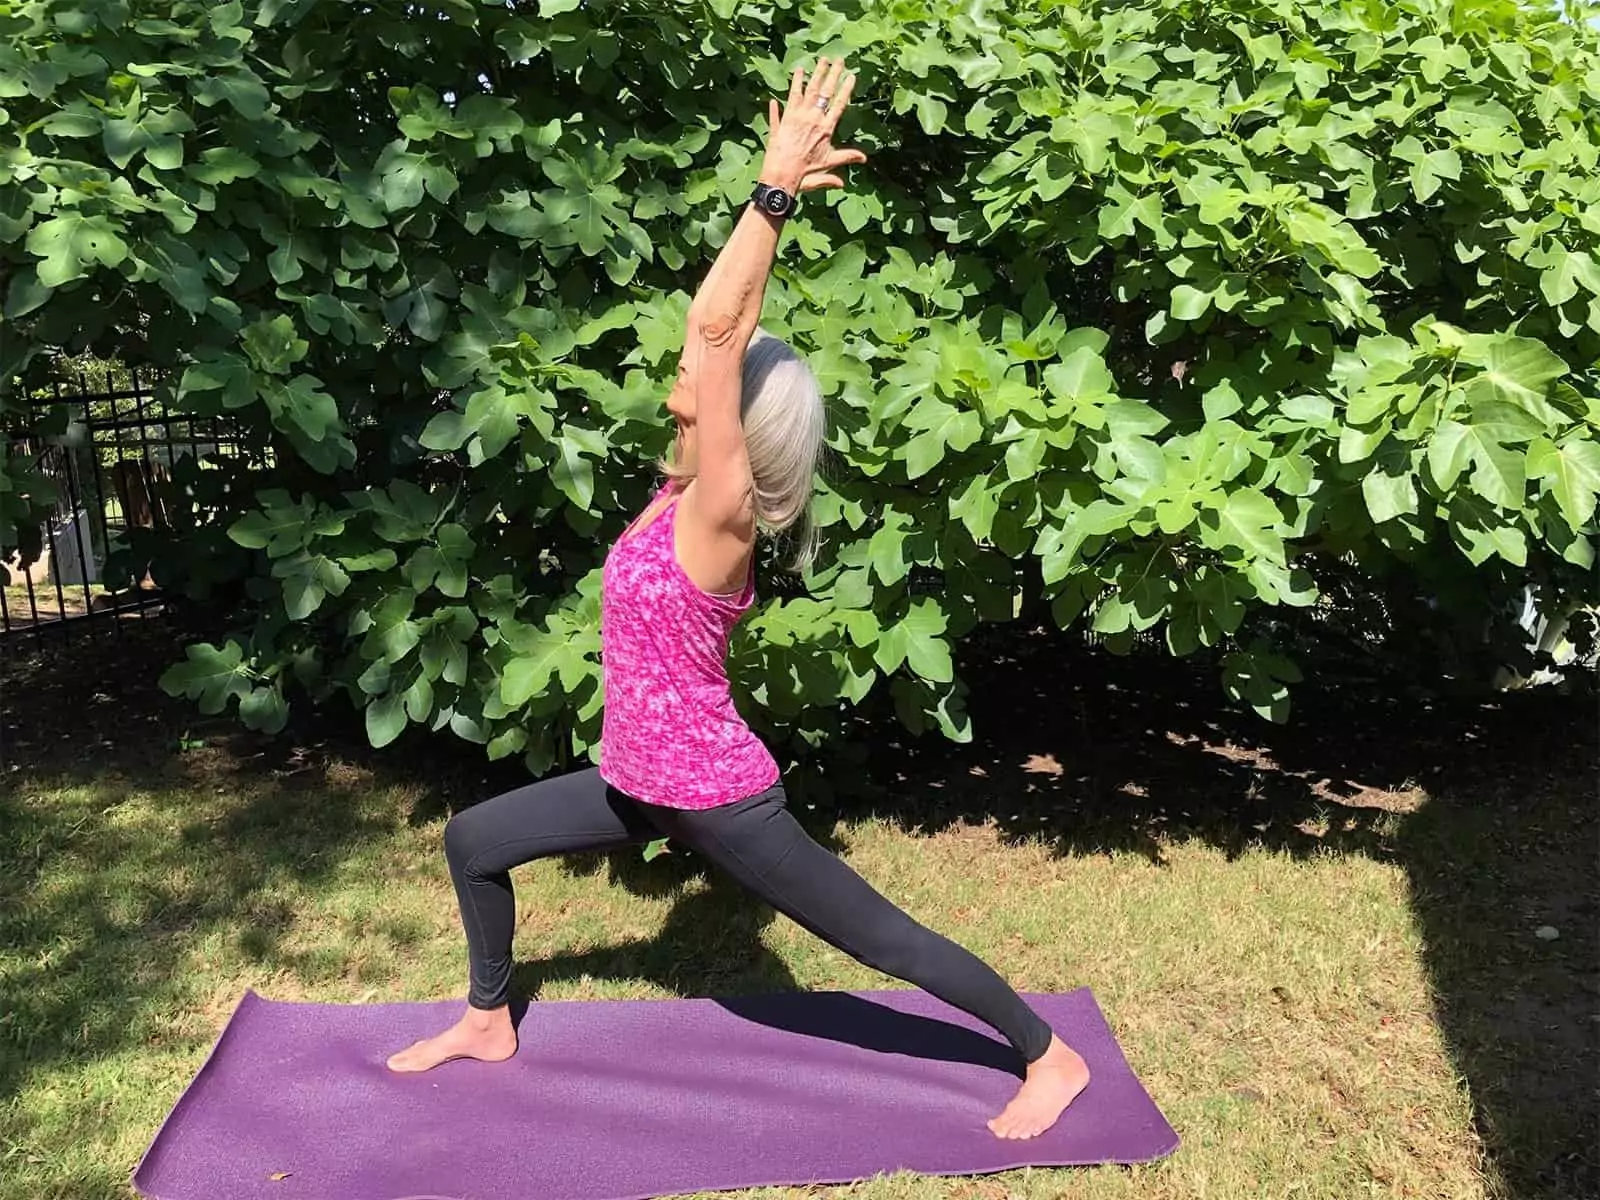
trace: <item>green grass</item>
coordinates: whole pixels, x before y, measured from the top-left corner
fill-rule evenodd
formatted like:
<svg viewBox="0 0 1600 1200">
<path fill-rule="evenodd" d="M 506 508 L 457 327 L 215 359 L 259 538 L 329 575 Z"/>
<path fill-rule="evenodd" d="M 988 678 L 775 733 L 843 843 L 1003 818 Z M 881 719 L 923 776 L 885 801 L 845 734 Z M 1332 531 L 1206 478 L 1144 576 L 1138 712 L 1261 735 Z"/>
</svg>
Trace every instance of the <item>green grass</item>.
<svg viewBox="0 0 1600 1200">
<path fill-rule="evenodd" d="M 4 586 L 5 601 L 10 620 L 14 625 L 23 626 L 31 624 L 35 608 L 41 620 L 55 619 L 64 611 L 68 616 L 85 612 L 87 603 L 84 584 L 74 582 L 62 584 L 59 595 L 55 584 L 44 579 L 33 585 L 31 600 L 28 586 L 24 583 L 15 583 Z M 97 598 L 110 594 L 102 584 L 91 584 L 88 588 L 88 597 Z"/>
<path fill-rule="evenodd" d="M 1162 1167 L 1072 1174 L 1038 1170 L 991 1181 L 885 1181 L 817 1194 L 861 1196 L 1231 1196 L 1475 1195 L 1481 1189 L 1468 1109 L 1434 1025 L 1403 873 L 1368 859 L 1252 851 L 1232 860 L 1203 844 L 1171 844 L 1162 867 L 1134 855 L 1061 861 L 1037 846 L 1009 846 L 981 826 L 915 837 L 879 820 L 839 828 L 850 861 L 912 911 L 986 956 L 1022 987 L 1047 991 L 1092 982 L 1142 1077 L 1186 1139 L 1185 1150 Z M 343 1001 L 459 995 L 464 959 L 436 824 L 407 824 L 415 795 L 356 776 L 282 787 L 178 782 L 159 792 L 102 784 L 22 791 L 8 812 L 0 985 L 6 999 L 3 1138 L 6 1198 L 113 1196 L 244 988 L 279 997 Z M 883 986 L 882 978 L 674 863 L 648 869 L 620 861 L 633 886 L 613 882 L 609 870 L 536 863 L 518 874 L 523 980 L 551 998 L 669 996 L 694 986 L 725 991 Z"/>
<path fill-rule="evenodd" d="M 898 1175 L 848 1187 L 739 1192 L 743 1200 L 1054 1200 L 1411 1197 L 1579 1200 L 1596 1179 L 1588 1122 L 1592 1109 L 1593 891 L 1585 871 L 1594 832 L 1587 787 L 1552 792 L 1562 776 L 1510 768 L 1481 794 L 1407 787 L 1329 801 L 1325 785 L 1261 759 L 1248 777 L 1298 793 L 1263 799 L 1275 816 L 1162 815 L 1135 788 L 1124 811 L 1077 815 L 1056 761 L 999 748 L 981 766 L 929 760 L 916 787 L 965 790 L 959 812 L 987 799 L 993 821 L 943 813 L 936 798 L 915 812 L 849 807 L 840 819 L 811 814 L 812 828 L 910 912 L 977 951 L 1026 991 L 1093 986 L 1136 1070 L 1185 1140 L 1176 1156 L 1153 1166 L 931 1180 Z M 205 749 L 178 750 L 176 738 L 111 734 L 110 759 L 11 763 L 0 798 L 0 1200 L 125 1197 L 127 1175 L 246 987 L 275 998 L 350 1001 L 459 997 L 466 969 L 455 904 L 441 854 L 442 804 L 437 787 L 400 767 L 372 768 L 323 750 L 272 750 L 209 732 Z M 534 863 L 519 871 L 518 983 L 546 998 L 658 997 L 889 984 L 674 855 L 646 865 L 635 855 Z M 1238 765 L 1225 739 L 1209 750 L 1225 780 Z M 1554 1027 L 1577 1031 L 1552 1069 Z M 1117 839 L 1097 832 L 1096 820 L 1141 830 Z M 1563 929 L 1554 943 L 1531 936 L 1544 923 Z M 1037 811 L 1067 816 L 1028 833 Z M 1212 784 L 1195 759 L 1187 780 Z"/>
</svg>

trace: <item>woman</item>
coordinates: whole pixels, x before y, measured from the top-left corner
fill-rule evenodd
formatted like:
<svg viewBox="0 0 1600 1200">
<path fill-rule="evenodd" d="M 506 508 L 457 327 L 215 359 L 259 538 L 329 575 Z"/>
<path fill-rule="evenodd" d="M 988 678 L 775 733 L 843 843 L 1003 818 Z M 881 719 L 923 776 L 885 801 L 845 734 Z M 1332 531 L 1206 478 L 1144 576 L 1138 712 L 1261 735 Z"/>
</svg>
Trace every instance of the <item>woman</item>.
<svg viewBox="0 0 1600 1200">
<path fill-rule="evenodd" d="M 663 836 L 703 854 L 762 899 L 835 947 L 990 1023 L 1012 1043 L 1027 1064 L 1025 1083 L 989 1127 L 1003 1139 L 1042 1134 L 1088 1083 L 1088 1067 L 995 972 L 971 954 L 913 921 L 807 836 L 787 810 L 777 764 L 733 708 L 725 666 L 729 632 L 754 600 L 753 549 L 760 527 L 779 531 L 803 523 L 824 431 L 821 396 L 810 372 L 786 345 L 757 331 L 757 320 L 784 219 L 797 193 L 844 186 L 836 170 L 866 161 L 860 151 L 834 148 L 830 139 L 855 83 L 840 61 L 823 60 L 809 79 L 797 70 L 785 110 L 772 101 L 769 143 L 756 192 L 690 308 L 687 343 L 667 406 L 679 428 L 668 483 L 620 538 L 606 560 L 601 604 L 605 698 L 600 767 L 519 788 L 458 814 L 447 824 L 445 846 L 469 945 L 470 989 L 467 1011 L 456 1025 L 391 1057 L 391 1069 L 414 1073 L 460 1057 L 499 1062 L 515 1053 L 517 1037 L 508 1005 L 515 912 L 509 869 L 540 856 L 621 846 Z"/>
</svg>

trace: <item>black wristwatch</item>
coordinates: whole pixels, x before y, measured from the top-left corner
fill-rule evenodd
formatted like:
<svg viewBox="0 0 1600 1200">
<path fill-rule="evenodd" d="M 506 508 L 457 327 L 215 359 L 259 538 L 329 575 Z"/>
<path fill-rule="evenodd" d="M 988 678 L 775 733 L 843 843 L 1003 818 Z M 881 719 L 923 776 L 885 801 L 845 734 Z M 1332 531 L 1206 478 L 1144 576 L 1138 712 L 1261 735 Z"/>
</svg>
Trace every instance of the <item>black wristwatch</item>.
<svg viewBox="0 0 1600 1200">
<path fill-rule="evenodd" d="M 796 197 L 783 189 L 758 182 L 750 199 L 763 213 L 780 218 L 785 218 L 792 214 L 796 207 Z"/>
</svg>

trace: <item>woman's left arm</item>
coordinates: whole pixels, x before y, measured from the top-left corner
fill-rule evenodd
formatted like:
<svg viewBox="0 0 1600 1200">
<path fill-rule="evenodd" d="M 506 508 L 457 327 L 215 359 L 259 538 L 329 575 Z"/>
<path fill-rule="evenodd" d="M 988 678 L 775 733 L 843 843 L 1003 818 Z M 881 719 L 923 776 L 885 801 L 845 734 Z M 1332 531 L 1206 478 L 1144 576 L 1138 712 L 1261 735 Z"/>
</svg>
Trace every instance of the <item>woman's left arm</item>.
<svg viewBox="0 0 1600 1200">
<path fill-rule="evenodd" d="M 698 450 L 696 518 L 715 530 L 746 534 L 752 526 L 751 479 L 740 414 L 742 369 L 745 351 L 758 323 L 767 281 L 775 258 L 782 221 L 751 204 L 744 211 L 691 307 L 685 354 L 695 386 Z M 795 71 L 786 111 L 772 100 L 770 138 L 759 181 L 794 194 L 844 185 L 834 172 L 842 166 L 866 161 L 861 151 L 834 149 L 830 138 L 853 90 L 854 77 L 844 73 L 842 60 L 822 60 L 808 82 L 803 71 Z"/>
</svg>

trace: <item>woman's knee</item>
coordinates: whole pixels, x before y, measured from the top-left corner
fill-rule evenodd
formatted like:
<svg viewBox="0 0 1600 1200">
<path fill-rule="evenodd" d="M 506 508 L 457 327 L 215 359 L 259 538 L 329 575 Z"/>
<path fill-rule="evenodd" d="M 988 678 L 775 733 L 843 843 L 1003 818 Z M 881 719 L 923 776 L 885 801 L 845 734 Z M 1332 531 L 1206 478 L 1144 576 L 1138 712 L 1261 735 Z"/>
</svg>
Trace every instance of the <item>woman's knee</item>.
<svg viewBox="0 0 1600 1200">
<path fill-rule="evenodd" d="M 474 809 L 467 809 L 453 815 L 447 823 L 444 832 L 444 848 L 447 861 L 454 870 L 464 869 L 483 848 L 482 821 L 474 819 Z"/>
</svg>

